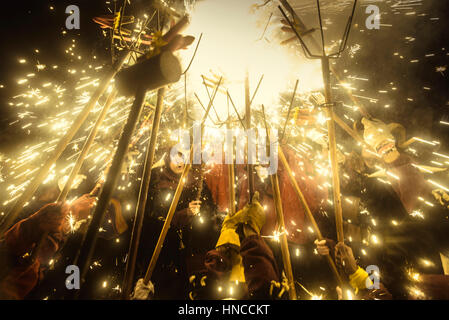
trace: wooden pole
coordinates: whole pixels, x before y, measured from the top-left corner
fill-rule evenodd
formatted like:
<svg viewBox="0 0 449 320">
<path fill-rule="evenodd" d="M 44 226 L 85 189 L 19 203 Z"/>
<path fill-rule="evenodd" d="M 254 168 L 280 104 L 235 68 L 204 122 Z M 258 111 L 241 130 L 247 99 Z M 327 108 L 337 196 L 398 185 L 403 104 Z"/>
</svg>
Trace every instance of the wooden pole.
<svg viewBox="0 0 449 320">
<path fill-rule="evenodd" d="M 64 202 L 72 186 L 73 182 L 78 174 L 86 157 L 89 152 L 92 145 L 100 127 L 104 120 L 106 115 L 115 99 L 117 92 L 114 88 L 108 97 L 108 98 L 101 112 L 84 145 L 83 148 L 78 157 L 74 167 L 72 169 L 68 179 L 56 202 Z"/>
<path fill-rule="evenodd" d="M 229 211 L 228 216 L 233 216 L 234 215 L 236 211 L 235 198 L 235 182 L 234 161 L 234 138 L 232 138 L 232 146 L 231 150 L 232 154 L 231 163 L 227 165 L 228 171 L 228 177 L 229 199 Z M 227 129 L 230 129 L 229 104 L 228 107 L 228 116 Z"/>
<path fill-rule="evenodd" d="M 282 199 L 280 193 L 278 176 L 276 172 L 270 176 L 273 193 L 273 198 L 275 206 L 276 217 L 278 225 L 281 227 L 281 250 L 284 268 L 287 278 L 289 285 L 289 296 L 291 300 L 297 300 L 296 288 L 292 270 L 290 254 L 289 250 L 284 218 L 282 203 Z M 263 104 L 262 109 L 264 123 L 266 131 L 267 149 L 268 154 L 270 154 L 271 143 L 270 139 L 268 126 L 266 120 L 265 109 Z"/>
<path fill-rule="evenodd" d="M 333 198 L 338 242 L 344 242 L 343 222 L 340 189 L 339 168 L 337 158 L 337 153 L 335 131 L 335 120 L 334 113 L 332 109 L 332 102 L 330 78 L 329 60 L 328 56 L 321 59 L 322 63 L 322 67 L 326 107 L 329 142 L 329 153 L 332 170 L 333 192 Z"/>
<path fill-rule="evenodd" d="M 185 72 L 184 75 L 184 96 L 185 104 L 183 110 L 183 128 L 185 129 L 187 128 L 188 116 L 187 118 L 188 112 L 188 106 L 187 87 L 187 72 Z"/>
<path fill-rule="evenodd" d="M 334 113 L 334 120 L 337 124 L 342 129 L 352 137 L 358 142 L 363 145 L 364 145 L 364 147 L 375 152 L 375 150 L 371 146 L 367 144 L 364 140 L 356 131 L 351 128 L 340 118 Z"/>
<path fill-rule="evenodd" d="M 128 150 L 130 141 L 143 107 L 146 94 L 146 89 L 140 87 L 137 91 L 134 102 L 131 108 L 128 118 L 117 147 L 112 164 L 108 172 L 107 178 L 102 190 L 85 238 L 80 251 L 79 264 L 81 267 L 81 282 L 84 283 L 86 274 L 89 269 L 90 263 L 95 247 L 98 235 L 99 228 L 104 218 L 105 213 L 110 201 L 112 194 L 115 189 L 121 170 L 125 156 Z"/>
<path fill-rule="evenodd" d="M 296 293 L 295 281 L 293 277 L 293 272 L 292 265 L 290 257 L 290 252 L 288 249 L 288 244 L 284 218 L 284 211 L 282 208 L 282 202 L 281 193 L 279 189 L 279 179 L 277 173 L 273 173 L 275 174 L 270 175 L 271 186 L 273 190 L 273 198 L 275 207 L 276 215 L 276 219 L 278 224 L 281 228 L 281 245 L 282 261 L 284 265 L 284 269 L 287 276 L 289 287 L 288 292 L 291 300 L 297 300 Z M 271 144 L 270 137 L 270 132 L 268 128 L 267 121 L 265 114 L 265 108 L 262 104 L 262 111 L 263 119 L 267 136 L 267 151 L 269 155 L 270 153 Z"/>
<path fill-rule="evenodd" d="M 289 177 L 289 179 L 292 185 L 294 190 L 303 206 L 305 212 L 308 219 L 311 223 L 313 228 L 317 235 L 319 241 L 324 239 L 316 221 L 311 211 L 303 194 L 300 189 L 288 163 L 282 149 L 279 145 L 279 157 Z M 342 286 L 343 282 L 334 262 L 329 254 L 326 258 L 331 269 L 339 285 Z"/>
<path fill-rule="evenodd" d="M 285 121 L 282 133 L 280 140 L 283 141 L 284 139 L 285 133 L 288 123 L 291 111 L 293 106 L 294 100 L 296 93 L 297 88 L 299 83 L 299 80 L 297 80 L 295 84 L 294 90 L 292 96 L 289 107 L 287 115 Z"/>
<path fill-rule="evenodd" d="M 147 285 L 150 281 L 158 259 L 169 228 L 180 198 L 182 191 L 183 191 L 187 176 L 191 168 L 191 163 L 187 163 L 181 176 L 170 207 L 165 221 L 160 235 L 151 259 L 144 278 L 144 284 Z M 192 155 L 192 148 L 191 153 Z"/>
<path fill-rule="evenodd" d="M 51 156 L 46 161 L 30 184 L 16 202 L 0 227 L 0 237 L 9 229 L 23 208 L 23 207 L 31 198 L 39 186 L 46 177 L 51 168 L 59 158 L 69 143 L 78 131 L 87 118 L 89 114 L 109 85 L 109 84 L 116 74 L 122 67 L 129 54 L 124 54 L 122 57 L 107 74 L 91 97 L 89 101 L 73 123 L 72 126 L 59 142 Z"/>
<path fill-rule="evenodd" d="M 190 150 L 190 161 L 185 166 L 176 190 L 168 212 L 163 226 L 154 251 L 149 264 L 143 281 L 146 286 L 150 281 L 162 248 L 164 242 L 169 229 L 182 192 L 189 172 L 191 168 L 193 160 L 193 144 Z M 205 113 L 201 122 L 201 131 L 203 131 L 204 123 L 207 118 L 217 93 L 222 81 L 222 77 L 220 80 L 210 101 L 207 109 Z"/>
<path fill-rule="evenodd" d="M 250 94 L 249 79 L 249 75 L 247 71 L 245 78 L 245 105 L 246 115 L 245 115 L 247 134 L 247 173 L 248 177 L 249 197 L 249 201 L 250 203 L 255 192 L 253 168 L 252 159 L 250 159 L 250 139 L 251 133 L 250 135 L 251 129 L 251 105 Z"/>
<path fill-rule="evenodd" d="M 285 226 L 284 217 L 280 192 L 279 187 L 278 175 L 276 173 L 270 176 L 273 191 L 273 195 L 275 206 L 276 213 L 278 224 L 281 228 L 281 249 L 284 267 L 289 284 L 289 295 L 291 300 L 297 300 L 296 290 L 295 285 L 291 263 L 290 254 L 288 246 L 287 236 Z"/>
<path fill-rule="evenodd" d="M 202 74 L 201 76 L 203 80 L 203 84 L 205 88 L 207 94 L 209 98 L 210 101 L 211 98 L 208 88 L 205 77 Z M 213 108 L 215 115 L 216 113 L 216 115 L 217 120 L 220 124 L 221 120 L 218 115 L 218 114 L 214 105 L 212 105 L 212 110 Z"/>
<path fill-rule="evenodd" d="M 144 166 L 144 170 L 138 199 L 138 206 L 137 208 L 132 231 L 128 259 L 126 265 L 123 283 L 123 291 L 122 299 L 129 299 L 132 289 L 135 267 L 139 245 L 144 218 L 151 177 L 152 167 L 153 165 L 157 139 L 163 106 L 163 101 L 166 89 L 161 87 L 158 92 L 156 108 L 154 114 L 152 130 L 150 140 L 149 139 L 147 154 Z"/>
<path fill-rule="evenodd" d="M 234 137 L 232 137 L 231 146 L 232 157 L 231 158 L 231 163 L 227 165 L 228 173 L 228 178 L 229 206 L 229 210 L 228 215 L 233 216 L 235 213 L 235 207 L 236 209 L 235 200 L 235 183 L 234 160 Z M 230 101 L 229 93 L 227 93 L 227 112 L 228 114 L 226 126 L 228 130 L 231 128 L 230 107 Z"/>
<path fill-rule="evenodd" d="M 235 180 L 234 163 L 228 165 L 228 169 L 229 171 L 228 176 L 229 182 L 228 180 L 229 188 L 229 214 L 230 216 L 234 215 L 236 211 L 235 196 Z"/>
<path fill-rule="evenodd" d="M 73 168 L 63 189 L 60 193 L 55 203 L 65 202 L 67 196 L 72 186 L 73 182 L 79 171 L 90 149 L 101 125 L 115 98 L 117 93 L 115 88 L 110 94 L 103 108 L 82 149 Z M 33 261 L 37 256 L 42 246 L 47 238 L 49 234 L 45 233 L 41 238 L 34 249 L 31 255 Z M 93 193 L 96 188 L 90 192 Z"/>
</svg>

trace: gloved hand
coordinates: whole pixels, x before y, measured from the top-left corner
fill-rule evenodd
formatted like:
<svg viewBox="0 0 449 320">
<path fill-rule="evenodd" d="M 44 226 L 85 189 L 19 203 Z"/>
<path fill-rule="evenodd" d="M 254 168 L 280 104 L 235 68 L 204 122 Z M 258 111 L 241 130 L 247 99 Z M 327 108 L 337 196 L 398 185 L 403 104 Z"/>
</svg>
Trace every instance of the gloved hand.
<svg viewBox="0 0 449 320">
<path fill-rule="evenodd" d="M 142 278 L 137 281 L 131 300 L 146 300 L 153 295 L 154 295 L 154 286 L 151 281 L 146 286 L 144 283 L 144 279 Z"/>
<path fill-rule="evenodd" d="M 200 211 L 202 202 L 198 200 L 199 201 L 191 201 L 189 204 L 188 211 L 189 215 L 193 216 L 197 215 Z"/>
<path fill-rule="evenodd" d="M 434 189 L 436 190 L 432 190 L 432 195 L 434 196 L 435 200 L 439 201 L 439 203 L 443 206 L 448 208 L 449 210 L 449 196 L 444 190 L 440 189 Z"/>
<path fill-rule="evenodd" d="M 314 243 L 315 243 L 316 247 L 317 250 L 319 254 L 323 256 L 328 255 L 329 255 L 330 251 L 329 247 L 326 245 L 326 241 L 325 239 L 321 240 L 316 239 Z"/>
<path fill-rule="evenodd" d="M 240 240 L 239 236 L 236 232 L 237 227 L 242 224 L 249 227 L 257 233 L 257 235 L 260 235 L 260 231 L 264 224 L 266 219 L 263 207 L 259 204 L 259 193 L 255 192 L 251 203 L 246 205 L 243 209 L 239 211 L 232 216 L 227 216 L 223 222 L 220 236 L 216 246 L 217 247 L 227 244 L 233 245 L 240 248 Z"/>
<path fill-rule="evenodd" d="M 335 243 L 333 240 L 329 239 L 325 239 L 319 240 L 318 239 L 314 241 L 316 248 L 319 254 L 323 256 L 328 255 L 334 253 L 335 249 Z"/>
<path fill-rule="evenodd" d="M 73 212 L 72 213 L 76 218 L 78 220 L 86 219 L 89 216 L 91 208 L 95 205 L 96 201 L 96 197 L 93 197 L 89 194 L 84 194 L 79 198 L 73 201 L 69 209 Z"/>
<path fill-rule="evenodd" d="M 264 210 L 259 201 L 259 194 L 260 193 L 256 192 L 253 196 L 252 201 L 246 214 L 246 218 L 244 222 L 245 224 L 250 226 L 259 236 L 260 232 L 264 224 L 265 224 L 266 218 Z"/>
<path fill-rule="evenodd" d="M 357 271 L 358 267 L 351 248 L 343 243 L 344 242 L 339 242 L 335 247 L 335 258 L 337 266 L 342 267 L 345 272 L 348 276 L 353 274 Z"/>
</svg>

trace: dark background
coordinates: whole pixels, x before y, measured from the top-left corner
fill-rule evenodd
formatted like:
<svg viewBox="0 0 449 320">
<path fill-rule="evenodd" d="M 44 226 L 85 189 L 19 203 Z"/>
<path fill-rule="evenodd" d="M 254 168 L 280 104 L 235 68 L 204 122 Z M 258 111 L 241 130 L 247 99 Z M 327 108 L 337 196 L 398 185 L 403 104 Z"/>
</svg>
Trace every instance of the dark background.
<svg viewBox="0 0 449 320">
<path fill-rule="evenodd" d="M 416 15 L 405 15 L 406 11 L 396 10 L 397 14 L 391 9 L 391 5 L 400 1 L 386 1 L 380 4 L 382 15 L 382 23 L 392 25 L 392 27 L 383 27 L 379 30 L 365 30 L 364 24 L 366 17 L 363 6 L 359 6 L 349 45 L 360 44 L 361 48 L 352 59 L 347 52 L 338 62 L 337 68 L 344 74 L 369 78 L 369 82 L 355 82 L 359 91 L 354 93 L 379 99 L 376 104 L 361 99 L 362 105 L 374 116 L 387 122 L 399 122 L 407 128 L 408 137 L 415 135 L 431 140 L 438 139 L 446 149 L 449 126 L 444 126 L 439 123 L 442 119 L 449 122 L 449 90 L 448 71 L 441 73 L 436 71 L 436 67 L 447 67 L 449 63 L 449 45 L 448 0 L 423 0 L 421 6 L 416 6 Z M 8 1 L 1 11 L 1 28 L 2 50 L 0 50 L 0 84 L 4 86 L 0 91 L 0 152 L 9 153 L 34 137 L 18 127 L 7 125 L 17 118 L 17 109 L 8 105 L 12 96 L 23 92 L 26 86 L 17 86 L 17 80 L 24 77 L 28 72 L 35 72 L 40 81 L 73 81 L 66 73 L 58 71 L 52 72 L 47 70 L 42 78 L 33 66 L 37 64 L 67 66 L 75 62 L 64 52 L 73 39 L 77 39 L 78 50 L 85 58 L 82 63 L 90 64 L 92 56 L 96 55 L 103 64 L 110 63 L 109 40 L 104 37 L 99 27 L 92 21 L 93 17 L 110 13 L 105 0 L 79 0 L 63 1 L 37 0 L 33 1 Z M 65 23 L 67 16 L 64 9 L 71 4 L 79 5 L 81 14 L 81 30 L 66 30 Z M 138 11 L 138 5 L 143 6 L 151 2 L 132 0 L 132 9 Z M 346 96 L 335 90 L 335 98 L 350 103 Z M 27 64 L 19 64 L 19 58 L 27 59 Z M 298 75 L 303 81 L 307 81 L 307 75 Z M 416 41 L 409 41 L 405 37 L 413 37 Z M 379 93 L 379 90 L 387 90 L 387 94 Z M 425 55 L 431 53 L 435 56 L 426 58 Z M 385 109 L 384 104 L 390 104 L 391 108 Z M 417 58 L 418 63 L 410 63 Z M 437 16 L 439 20 L 430 20 Z M 231 24 L 233 17 L 228 17 Z M 35 48 L 40 51 L 36 55 Z M 62 34 L 65 29 L 67 34 Z"/>
<path fill-rule="evenodd" d="M 39 76 L 38 69 L 31 67 L 40 63 L 48 66 L 57 65 L 61 66 L 66 65 L 70 62 L 65 51 L 70 44 L 72 39 L 77 39 L 77 45 L 81 47 L 78 51 L 84 52 L 84 57 L 98 55 L 101 60 L 106 58 L 105 40 L 99 27 L 92 21 L 92 17 L 109 13 L 104 1 L 78 0 L 67 1 L 63 0 L 51 1 L 45 0 L 8 1 L 1 12 L 0 28 L 2 43 L 2 50 L 0 50 L 0 83 L 5 87 L 0 90 L 0 151 L 7 152 L 17 143 L 30 138 L 24 131 L 19 128 L 7 126 L 15 117 L 16 111 L 7 104 L 11 97 L 24 91 L 24 87 L 17 86 L 17 81 L 22 78 L 28 73 L 34 72 L 39 81 L 46 81 Z M 66 7 L 72 4 L 77 5 L 80 9 L 81 26 L 80 30 L 66 30 L 65 21 L 68 16 L 65 12 Z M 60 81 L 64 81 L 58 72 L 53 75 Z M 17 61 L 21 58 L 27 59 L 27 63 L 21 64 Z M 68 34 L 61 34 L 65 29 Z M 39 49 L 39 53 L 35 53 L 35 49 Z M 54 9 L 50 10 L 51 5 Z"/>
<path fill-rule="evenodd" d="M 404 10 L 392 10 L 391 6 L 399 1 L 386 1 L 379 3 L 382 15 L 382 23 L 394 25 L 391 27 L 383 27 L 379 30 L 365 30 L 364 22 L 366 18 L 364 1 L 359 5 L 349 44 L 360 44 L 361 48 L 352 59 L 346 54 L 339 60 L 337 65 L 340 70 L 349 69 L 348 74 L 369 78 L 369 83 L 357 82 L 365 91 L 357 94 L 381 99 L 376 105 L 361 99 L 364 107 L 374 116 L 389 122 L 395 121 L 401 123 L 408 129 L 407 133 L 411 135 L 416 133 L 423 138 L 444 140 L 448 135 L 449 126 L 441 126 L 440 120 L 449 121 L 449 89 L 448 72 L 440 73 L 435 71 L 438 66 L 449 66 L 449 45 L 448 0 L 422 0 L 421 5 L 414 7 L 416 15 L 406 15 Z M 57 1 L 45 0 L 5 2 L 0 18 L 1 28 L 2 50 L 0 50 L 0 84 L 4 86 L 0 91 L 0 152 L 8 152 L 20 143 L 33 138 L 18 126 L 7 125 L 16 119 L 17 110 L 8 105 L 11 97 L 24 91 L 24 86 L 18 86 L 17 81 L 32 70 L 40 81 L 46 81 L 33 66 L 40 63 L 50 66 L 55 64 L 67 67 L 70 61 L 64 51 L 73 39 L 77 39 L 78 51 L 83 53 L 85 63 L 91 62 L 90 56 L 97 55 L 99 60 L 105 64 L 110 63 L 109 40 L 103 36 L 101 29 L 91 19 L 96 16 L 110 14 L 107 8 L 113 8 L 114 1 L 86 0 Z M 72 4 L 78 5 L 81 13 L 81 30 L 67 30 L 65 24 L 66 17 L 65 8 Z M 133 0 L 129 10 L 138 12 L 140 8 L 150 5 L 151 1 Z M 47 72 L 45 76 L 51 80 L 66 81 L 63 74 Z M 299 0 L 291 0 L 292 6 L 298 8 Z M 19 64 L 19 57 L 27 60 L 27 64 Z M 425 58 L 427 53 L 434 53 L 435 57 Z M 410 42 L 404 38 L 412 37 L 417 40 Z M 378 90 L 388 90 L 388 94 L 381 94 Z M 336 97 L 342 100 L 347 99 L 337 93 Z M 439 21 L 431 21 L 430 17 L 438 17 Z M 404 59 L 392 54 L 397 51 Z M 409 63 L 415 59 L 419 59 L 419 63 Z M 388 109 L 384 108 L 385 103 L 392 106 Z M 34 53 L 35 48 L 40 50 L 39 54 Z M 391 87 L 397 87 L 397 91 L 392 91 Z M 422 88 L 427 86 L 432 90 L 426 90 Z M 67 34 L 61 34 L 65 30 Z"/>
<path fill-rule="evenodd" d="M 447 121 L 449 117 L 449 90 L 448 71 L 441 73 L 436 71 L 436 67 L 449 67 L 449 0 L 423 0 L 409 10 L 392 9 L 392 5 L 401 1 L 386 1 L 378 3 L 381 13 L 381 23 L 393 25 L 389 27 L 382 27 L 378 30 L 365 30 L 365 7 L 359 9 L 355 19 L 355 26 L 351 34 L 349 45 L 360 44 L 361 48 L 352 59 L 347 54 L 337 62 L 339 70 L 347 69 L 348 73 L 369 79 L 368 82 L 356 82 L 365 92 L 353 92 L 359 95 L 377 98 L 379 102 L 374 104 L 362 99 L 362 104 L 369 112 L 373 116 L 387 122 L 398 122 L 406 127 L 408 137 L 418 136 L 430 140 L 440 140 L 444 146 L 445 139 L 449 134 L 449 126 L 440 124 L 441 120 Z M 427 54 L 435 54 L 431 57 L 426 57 Z M 379 93 L 385 89 L 388 93 Z M 388 103 L 391 108 L 384 108 Z M 417 59 L 416 63 L 410 62 Z"/>
</svg>

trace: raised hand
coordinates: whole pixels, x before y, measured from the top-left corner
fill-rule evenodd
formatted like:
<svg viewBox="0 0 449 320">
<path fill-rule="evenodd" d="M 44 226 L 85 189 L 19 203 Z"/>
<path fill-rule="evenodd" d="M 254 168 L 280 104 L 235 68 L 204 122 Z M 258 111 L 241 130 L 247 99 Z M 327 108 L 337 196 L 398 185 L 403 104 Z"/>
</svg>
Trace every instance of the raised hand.
<svg viewBox="0 0 449 320">
<path fill-rule="evenodd" d="M 95 205 L 96 199 L 96 197 L 92 197 L 92 196 L 88 194 L 84 194 L 79 198 L 73 201 L 71 205 L 70 206 L 70 211 L 71 209 L 73 215 L 77 217 L 79 219 L 85 219 L 90 213 L 91 208 Z"/>
<path fill-rule="evenodd" d="M 189 208 L 188 212 L 192 215 L 196 215 L 200 212 L 201 206 L 201 201 L 197 200 L 199 201 L 191 201 L 189 204 Z"/>
<path fill-rule="evenodd" d="M 351 248 L 343 243 L 344 242 L 339 242 L 335 247 L 335 256 L 336 264 L 344 270 L 347 275 L 350 275 L 356 272 L 358 268 L 357 263 L 355 259 Z"/>
</svg>

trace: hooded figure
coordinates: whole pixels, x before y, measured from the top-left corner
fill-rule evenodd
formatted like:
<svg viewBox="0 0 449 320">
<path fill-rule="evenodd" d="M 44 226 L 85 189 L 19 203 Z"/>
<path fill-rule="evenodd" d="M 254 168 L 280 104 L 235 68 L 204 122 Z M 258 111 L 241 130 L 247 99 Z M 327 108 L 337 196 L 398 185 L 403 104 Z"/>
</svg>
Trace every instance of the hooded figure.
<svg viewBox="0 0 449 320">
<path fill-rule="evenodd" d="M 198 268 L 202 268 L 202 262 L 207 251 L 214 246 L 218 237 L 219 231 L 215 218 L 216 207 L 211 200 L 210 193 L 201 176 L 200 168 L 193 168 L 188 175 L 175 212 L 153 275 L 153 281 L 155 285 L 156 299 L 184 299 L 188 296 L 185 287 L 189 273 Z M 179 153 L 174 159 L 170 159 L 170 152 L 166 152 L 162 164 L 152 168 L 151 181 L 139 250 L 138 267 L 142 275 L 145 271 L 154 250 L 171 204 L 182 173 L 184 169 L 183 153 Z"/>
<path fill-rule="evenodd" d="M 284 215 L 285 227 L 288 233 L 288 240 L 296 244 L 303 244 L 310 240 L 307 236 L 307 230 L 308 220 L 306 222 L 305 211 L 295 192 L 284 167 L 279 164 L 278 169 L 279 185 Z M 292 171 L 295 175 L 296 181 L 304 196 L 310 209 L 314 214 L 318 213 L 320 206 L 327 198 L 327 192 L 325 188 L 319 187 L 319 182 L 317 178 L 313 178 L 314 174 L 312 164 L 305 159 L 297 156 L 294 151 L 288 148 L 284 147 L 284 152 Z M 260 196 L 260 203 L 264 208 L 267 213 L 266 222 L 261 231 L 261 236 L 273 236 L 281 229 L 277 222 L 270 178 L 265 172 L 264 167 L 256 167 L 257 175 L 255 178 L 255 191 L 258 191 Z M 206 181 L 212 193 L 212 196 L 220 211 L 224 211 L 229 205 L 227 175 L 228 166 L 224 165 L 217 165 L 206 176 Z M 236 169 L 238 180 L 236 188 L 236 198 L 238 206 L 238 210 L 242 209 L 249 201 L 248 186 L 246 175 L 246 165 L 236 165 Z"/>
</svg>

